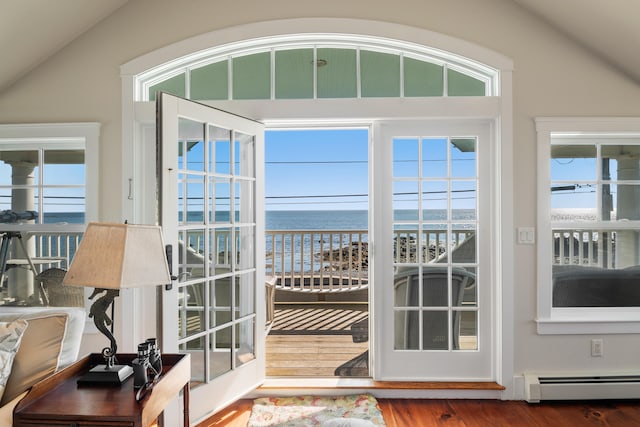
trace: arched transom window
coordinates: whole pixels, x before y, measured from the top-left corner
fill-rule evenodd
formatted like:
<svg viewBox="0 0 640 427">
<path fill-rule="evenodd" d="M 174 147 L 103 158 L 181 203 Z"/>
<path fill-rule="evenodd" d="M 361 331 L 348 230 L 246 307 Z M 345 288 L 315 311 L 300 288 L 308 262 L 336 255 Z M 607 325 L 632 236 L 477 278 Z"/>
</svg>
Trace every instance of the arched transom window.
<svg viewBox="0 0 640 427">
<path fill-rule="evenodd" d="M 442 97 L 451 96 L 498 96 L 498 71 L 482 64 L 447 52 L 397 40 L 359 36 L 306 34 L 257 39 L 215 47 L 183 57 L 137 76 L 137 101 L 154 101 L 156 92 L 160 90 L 193 100 L 321 99 L 354 98 Z"/>
</svg>

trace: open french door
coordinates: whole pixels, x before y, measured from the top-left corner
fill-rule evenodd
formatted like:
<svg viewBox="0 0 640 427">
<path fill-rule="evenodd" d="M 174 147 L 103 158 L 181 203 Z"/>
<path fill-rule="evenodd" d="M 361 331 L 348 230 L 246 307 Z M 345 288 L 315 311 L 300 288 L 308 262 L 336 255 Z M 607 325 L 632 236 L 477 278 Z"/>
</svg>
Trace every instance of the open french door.
<svg viewBox="0 0 640 427">
<path fill-rule="evenodd" d="M 374 160 L 376 193 L 373 207 L 378 214 L 374 219 L 377 262 L 374 267 L 375 378 L 381 380 L 422 381 L 495 381 L 494 350 L 492 257 L 491 246 L 491 152 L 490 123 L 483 121 L 424 120 L 419 122 L 404 121 L 378 122 L 374 130 Z"/>
<path fill-rule="evenodd" d="M 191 354 L 191 390 L 190 413 L 192 421 L 198 420 L 252 390 L 264 380 L 265 372 L 264 342 L 265 338 L 265 310 L 264 269 L 258 267 L 264 256 L 263 169 L 264 128 L 261 123 L 161 92 L 158 98 L 158 158 L 160 211 L 159 218 L 170 254 L 172 274 L 176 277 L 172 288 L 163 290 L 162 307 L 162 339 L 164 352 Z"/>
</svg>

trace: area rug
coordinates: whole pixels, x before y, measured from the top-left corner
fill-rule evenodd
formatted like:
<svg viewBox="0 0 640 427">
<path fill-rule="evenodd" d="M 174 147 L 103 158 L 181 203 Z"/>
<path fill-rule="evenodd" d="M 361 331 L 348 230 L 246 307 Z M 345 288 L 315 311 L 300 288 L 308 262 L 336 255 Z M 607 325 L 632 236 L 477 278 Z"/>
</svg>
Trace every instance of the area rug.
<svg viewBox="0 0 640 427">
<path fill-rule="evenodd" d="M 386 426 L 376 398 L 369 394 L 334 396 L 333 397 L 317 396 L 273 397 L 255 399 L 249 422 L 247 427 L 286 427 L 309 426 L 359 427 L 372 426 Z"/>
</svg>

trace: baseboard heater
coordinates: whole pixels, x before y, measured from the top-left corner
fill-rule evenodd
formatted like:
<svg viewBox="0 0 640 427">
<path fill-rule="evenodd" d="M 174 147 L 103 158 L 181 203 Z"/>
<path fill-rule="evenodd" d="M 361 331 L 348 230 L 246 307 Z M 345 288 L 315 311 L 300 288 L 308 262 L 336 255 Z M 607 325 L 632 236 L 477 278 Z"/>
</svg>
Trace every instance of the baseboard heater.
<svg viewBox="0 0 640 427">
<path fill-rule="evenodd" d="M 598 375 L 584 376 L 555 374 L 549 375 L 525 374 L 525 398 L 528 403 L 537 403 L 544 400 L 586 400 L 609 399 L 640 399 L 640 375 L 633 374 L 629 375 L 624 374 L 616 375 Z"/>
</svg>

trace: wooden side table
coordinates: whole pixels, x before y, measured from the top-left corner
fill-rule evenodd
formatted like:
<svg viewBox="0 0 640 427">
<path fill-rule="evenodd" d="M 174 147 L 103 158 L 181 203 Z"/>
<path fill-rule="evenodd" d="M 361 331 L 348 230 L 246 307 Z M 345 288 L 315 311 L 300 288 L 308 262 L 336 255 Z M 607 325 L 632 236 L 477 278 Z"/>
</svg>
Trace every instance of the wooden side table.
<svg viewBox="0 0 640 427">
<path fill-rule="evenodd" d="M 109 426 L 148 427 L 159 417 L 168 403 L 183 390 L 184 425 L 189 427 L 189 402 L 190 356 L 186 354 L 162 354 L 163 372 L 159 379 L 140 401 L 136 401 L 133 385 L 133 375 L 120 386 L 86 386 L 77 384 L 77 379 L 94 366 L 104 362 L 102 354 L 90 354 L 81 360 L 33 386 L 29 393 L 20 401 L 14 410 L 13 427 L 86 427 Z M 130 364 L 137 354 L 117 354 L 119 364 Z"/>
</svg>

